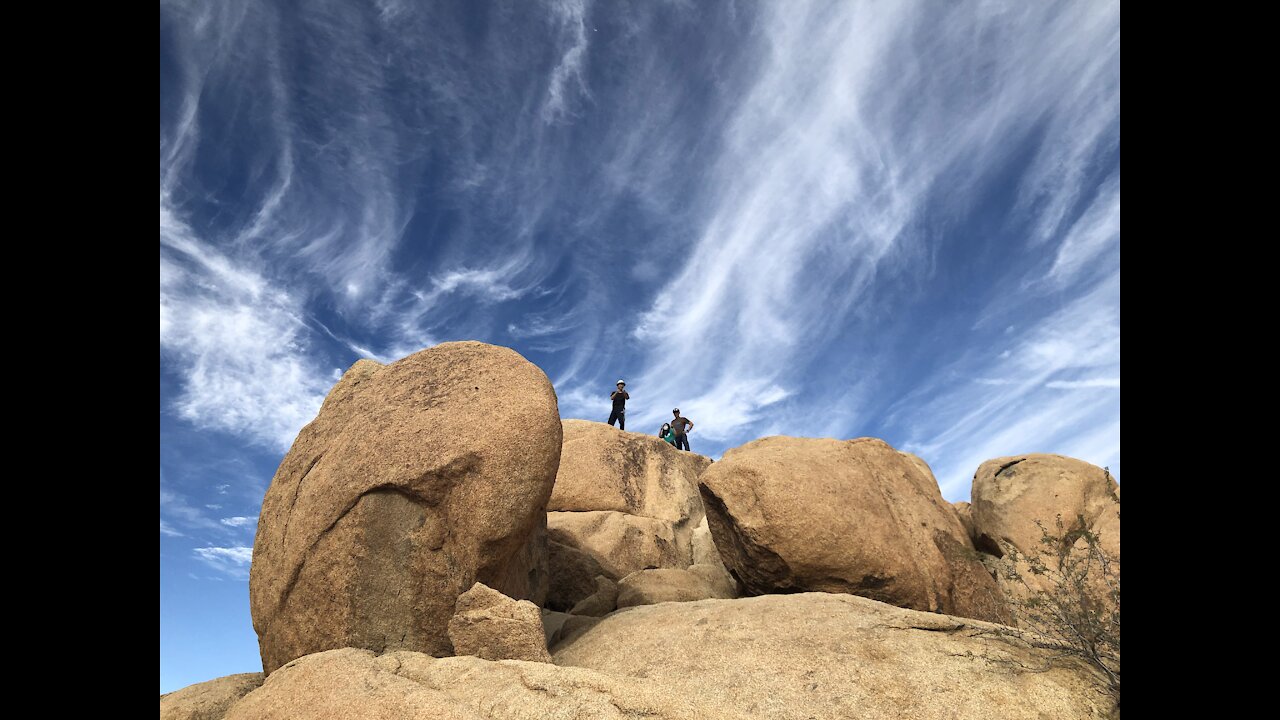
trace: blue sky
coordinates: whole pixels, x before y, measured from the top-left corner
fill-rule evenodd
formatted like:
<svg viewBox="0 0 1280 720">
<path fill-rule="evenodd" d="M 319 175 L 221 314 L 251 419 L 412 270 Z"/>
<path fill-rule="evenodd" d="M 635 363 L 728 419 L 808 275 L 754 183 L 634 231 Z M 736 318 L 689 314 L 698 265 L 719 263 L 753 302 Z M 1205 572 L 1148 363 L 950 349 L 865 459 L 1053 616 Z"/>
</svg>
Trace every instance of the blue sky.
<svg viewBox="0 0 1280 720">
<path fill-rule="evenodd" d="M 284 452 L 342 371 L 363 356 L 387 362 L 444 340 L 475 339 L 512 347 L 545 370 L 557 389 L 562 416 L 606 420 L 613 381 L 628 379 L 630 429 L 654 432 L 675 405 L 696 422 L 692 448 L 709 456 L 764 435 L 880 437 L 929 461 L 948 500 L 967 500 L 972 473 L 987 458 L 1027 452 L 1060 452 L 1120 471 L 1120 56 L 1118 3 L 916 2 L 438 2 L 319 0 L 305 3 L 160 3 L 160 690 L 260 667 L 247 605 L 248 564 L 260 501 Z"/>
</svg>

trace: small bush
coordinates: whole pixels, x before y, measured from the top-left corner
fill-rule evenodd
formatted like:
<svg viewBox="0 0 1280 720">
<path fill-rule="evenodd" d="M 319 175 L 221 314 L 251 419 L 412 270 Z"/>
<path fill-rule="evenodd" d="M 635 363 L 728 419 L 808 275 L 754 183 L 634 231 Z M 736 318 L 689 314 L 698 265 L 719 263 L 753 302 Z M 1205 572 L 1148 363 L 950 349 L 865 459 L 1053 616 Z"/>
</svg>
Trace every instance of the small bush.
<svg viewBox="0 0 1280 720">
<path fill-rule="evenodd" d="M 1055 651 L 1063 656 L 1079 658 L 1104 676 L 1118 708 L 1120 697 L 1120 563 L 1101 547 L 1098 535 L 1089 529 L 1082 515 L 1069 527 L 1058 516 L 1054 533 L 1037 521 L 1042 533 L 1038 552 L 1024 553 L 1008 543 L 1002 543 L 1008 562 L 1002 563 L 1009 604 L 1019 627 L 1029 633 L 1023 637 L 1034 646 Z"/>
</svg>

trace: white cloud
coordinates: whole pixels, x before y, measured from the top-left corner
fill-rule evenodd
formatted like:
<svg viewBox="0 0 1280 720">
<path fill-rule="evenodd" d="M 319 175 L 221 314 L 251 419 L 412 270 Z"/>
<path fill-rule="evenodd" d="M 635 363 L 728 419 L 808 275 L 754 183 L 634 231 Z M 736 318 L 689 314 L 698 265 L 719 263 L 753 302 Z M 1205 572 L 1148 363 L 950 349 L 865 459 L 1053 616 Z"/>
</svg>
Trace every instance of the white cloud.
<svg viewBox="0 0 1280 720">
<path fill-rule="evenodd" d="M 164 519 L 160 519 L 160 534 L 173 537 L 181 537 L 185 536 L 184 534 L 175 529 L 167 523 L 166 523 Z"/>
<path fill-rule="evenodd" d="M 288 448 L 301 426 L 313 419 L 329 387 L 325 373 L 307 355 L 308 328 L 301 322 L 301 302 L 197 239 L 189 227 L 166 205 L 166 197 L 161 197 L 160 349 L 181 377 L 182 389 L 173 404 L 179 416 L 199 427 L 237 433 L 271 448 Z"/>
<path fill-rule="evenodd" d="M 235 579 L 242 580 L 247 580 L 249 575 L 249 569 L 252 559 L 252 547 L 238 546 L 234 547 L 205 547 L 193 549 L 196 557 L 210 566 Z"/>
<path fill-rule="evenodd" d="M 219 521 L 224 525 L 239 528 L 253 526 L 257 525 L 258 516 L 237 516 L 235 517 L 223 518 Z"/>
<path fill-rule="evenodd" d="M 430 305 L 441 295 L 457 292 L 465 293 L 484 301 L 504 301 L 519 297 L 524 291 L 511 288 L 506 280 L 510 275 L 509 268 L 482 270 L 467 269 L 447 272 L 434 279 L 432 292 L 418 295 L 425 304 Z"/>
</svg>

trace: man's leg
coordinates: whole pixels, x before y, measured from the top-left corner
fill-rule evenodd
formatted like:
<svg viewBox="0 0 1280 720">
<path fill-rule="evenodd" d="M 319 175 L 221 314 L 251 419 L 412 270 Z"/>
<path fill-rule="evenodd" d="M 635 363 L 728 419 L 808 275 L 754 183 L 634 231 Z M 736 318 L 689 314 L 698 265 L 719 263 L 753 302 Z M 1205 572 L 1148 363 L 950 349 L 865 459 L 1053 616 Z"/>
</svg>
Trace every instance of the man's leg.
<svg viewBox="0 0 1280 720">
<path fill-rule="evenodd" d="M 608 424 L 613 427 L 615 421 L 619 420 L 620 416 L 617 409 L 613 409 L 611 413 L 608 420 Z"/>
<path fill-rule="evenodd" d="M 625 410 L 618 412 L 619 429 L 625 431 Z"/>
<path fill-rule="evenodd" d="M 686 451 L 690 450 L 687 435 L 676 435 L 676 445 L 677 449 L 682 449 Z"/>
</svg>

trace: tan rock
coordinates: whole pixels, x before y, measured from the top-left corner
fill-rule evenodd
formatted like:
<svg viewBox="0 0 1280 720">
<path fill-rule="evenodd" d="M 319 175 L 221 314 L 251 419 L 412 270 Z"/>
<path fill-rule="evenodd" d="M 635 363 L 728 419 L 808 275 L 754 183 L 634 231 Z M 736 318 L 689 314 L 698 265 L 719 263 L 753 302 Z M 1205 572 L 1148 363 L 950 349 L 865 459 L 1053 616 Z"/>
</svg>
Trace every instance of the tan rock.
<svg viewBox="0 0 1280 720">
<path fill-rule="evenodd" d="M 716 552 L 705 525 L 705 517 L 697 485 L 698 474 L 712 462 L 703 456 L 678 451 L 653 435 L 624 432 L 601 423 L 578 420 L 564 420 L 564 449 L 549 507 L 548 528 L 551 541 L 549 607 L 601 614 L 612 610 L 613 598 L 602 595 L 590 600 L 597 574 L 614 581 L 644 568 L 685 568 L 695 562 L 695 552 L 710 562 Z"/>
<path fill-rule="evenodd" d="M 691 528 L 682 533 L 673 522 L 612 511 L 590 512 L 552 512 L 547 514 L 549 540 L 584 551 L 597 562 L 605 575 L 611 578 L 621 578 L 637 570 L 653 567 L 685 568 L 692 562 Z"/>
<path fill-rule="evenodd" d="M 1109 718 L 1112 705 L 1099 678 L 1081 666 L 999 635 L 1000 626 L 964 618 L 911 611 L 846 594 L 806 593 L 635 607 L 609 615 L 573 641 L 556 646 L 557 665 L 591 668 L 620 677 L 643 678 L 669 690 L 672 696 L 693 699 L 701 710 L 732 716 L 772 719 L 832 718 L 942 720 Z"/>
<path fill-rule="evenodd" d="M 1008 620 L 1008 611 L 1000 591 L 974 551 L 953 508 L 947 504 L 925 462 L 872 437 L 847 441 L 768 437 L 729 451 L 699 477 L 713 539 L 725 564 L 749 594 L 819 591 L 857 594 L 903 607 L 987 619 Z"/>
<path fill-rule="evenodd" d="M 727 570 L 715 545 L 706 516 L 695 529 L 692 536 L 693 564 L 688 569 L 708 580 L 717 591 L 710 597 L 725 598 L 740 597 L 737 582 Z"/>
<path fill-rule="evenodd" d="M 689 458 L 694 465 L 697 473 L 699 475 L 714 463 L 711 458 L 687 451 L 681 451 L 683 457 Z"/>
<path fill-rule="evenodd" d="M 567 613 L 542 609 L 541 616 L 546 646 L 549 648 L 553 647 L 560 637 L 561 630 L 567 620 L 574 616 Z"/>
<path fill-rule="evenodd" d="M 616 609 L 619 590 L 618 586 L 615 582 L 604 576 L 597 576 L 595 580 L 596 590 L 593 594 L 576 604 L 569 612 L 573 615 L 593 616 L 597 617 L 606 615 Z"/>
<path fill-rule="evenodd" d="M 693 564 L 719 565 L 723 567 L 723 563 L 710 530 L 705 514 L 701 521 L 695 528 L 692 534 L 692 554 Z"/>
<path fill-rule="evenodd" d="M 559 459 L 561 431 L 555 394 L 544 373 L 512 350 L 474 342 L 444 343 L 383 367 L 366 359 L 355 364 L 331 391 L 317 418 L 303 429 L 275 475 L 260 514 L 250 580 L 250 604 L 266 672 L 293 658 L 329 648 L 355 646 L 380 651 L 405 647 L 444 656 L 453 651 L 445 630 L 458 596 L 478 580 L 514 598 L 542 601 L 546 585 L 545 550 L 540 544 L 541 525 Z"/>
<path fill-rule="evenodd" d="M 548 564 L 550 581 L 545 606 L 560 611 L 568 611 L 579 602 L 593 594 L 596 590 L 595 577 L 602 575 L 609 575 L 592 555 L 582 550 L 553 541 L 548 541 Z"/>
<path fill-rule="evenodd" d="M 668 602 L 687 602 L 719 597 L 724 598 L 733 597 L 732 591 L 725 592 L 724 586 L 717 587 L 699 573 L 681 569 L 649 569 L 635 572 L 622 579 L 618 585 L 617 608 L 622 608 Z"/>
<path fill-rule="evenodd" d="M 235 705 L 225 720 L 326 720 L 368 718 L 418 720 L 619 720 L 642 717 L 657 720 L 746 720 L 742 716 L 710 709 L 692 696 L 679 693 L 648 680 L 615 676 L 591 670 L 509 660 L 496 663 L 469 656 L 441 658 L 402 650 L 378 656 L 366 650 L 348 648 L 312 654 L 289 663 L 272 673 L 263 686 Z"/>
<path fill-rule="evenodd" d="M 951 504 L 967 535 L 971 543 L 975 541 L 975 534 L 973 522 L 971 504 L 968 502 L 956 502 Z"/>
<path fill-rule="evenodd" d="M 548 505 L 549 511 L 614 511 L 681 524 L 691 520 L 694 526 L 703 514 L 696 480 L 702 464 L 698 456 L 680 451 L 654 436 L 621 431 L 606 424 L 581 420 L 563 420 L 564 447 L 553 493 Z"/>
<path fill-rule="evenodd" d="M 547 647 L 552 650 L 564 642 L 569 642 L 575 637 L 599 622 L 600 618 L 587 615 L 572 615 L 565 613 L 543 610 L 543 620 Z"/>
<path fill-rule="evenodd" d="M 983 463 L 975 474 L 972 492 L 972 511 L 975 533 L 979 550 L 1001 556 L 1000 543 L 1009 543 L 1025 554 L 1038 552 L 1042 534 L 1037 522 L 1056 534 L 1056 519 L 1060 516 L 1067 530 L 1082 516 L 1088 528 L 1097 533 L 1103 548 L 1118 559 L 1120 551 L 1120 515 L 1119 484 L 1104 469 L 1074 458 L 1048 454 L 1030 454 L 992 459 Z"/>
<path fill-rule="evenodd" d="M 741 596 L 736 580 L 726 571 L 723 564 L 697 564 L 689 566 L 688 572 L 698 576 L 710 585 L 712 592 L 708 597 L 725 599 L 736 598 Z"/>
<path fill-rule="evenodd" d="M 552 662 L 547 647 L 540 609 L 529 601 L 516 601 L 480 583 L 476 583 L 470 590 L 458 597 L 455 614 L 448 624 L 448 633 L 456 654 L 476 656 L 488 660 L 510 659 L 537 662 Z"/>
<path fill-rule="evenodd" d="M 231 675 L 192 685 L 160 696 L 160 720 L 222 720 L 229 708 L 247 694 L 260 686 L 265 678 L 262 672 Z"/>
</svg>

